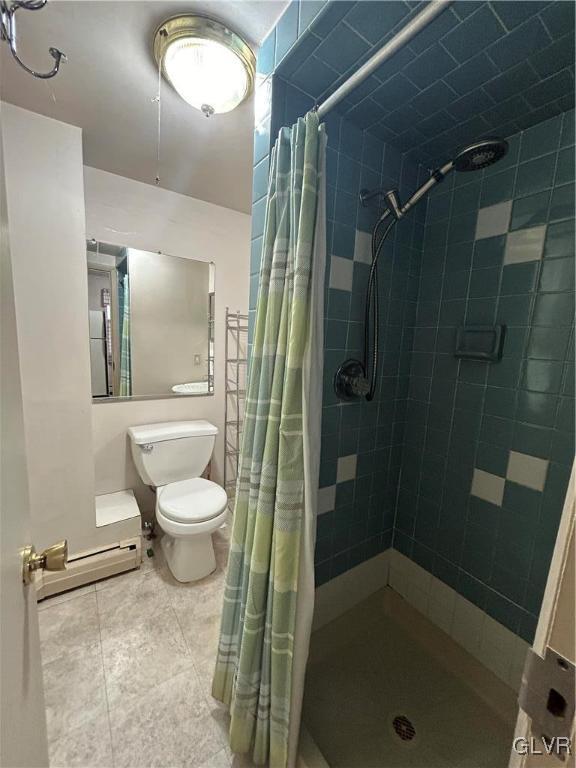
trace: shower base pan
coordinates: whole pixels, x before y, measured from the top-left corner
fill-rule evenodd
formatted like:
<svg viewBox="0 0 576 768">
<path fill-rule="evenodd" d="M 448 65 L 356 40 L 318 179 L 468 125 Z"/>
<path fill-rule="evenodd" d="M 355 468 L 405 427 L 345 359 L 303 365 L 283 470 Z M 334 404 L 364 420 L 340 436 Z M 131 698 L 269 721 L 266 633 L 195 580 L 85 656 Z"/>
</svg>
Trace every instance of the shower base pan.
<svg viewBox="0 0 576 768">
<path fill-rule="evenodd" d="M 388 586 L 313 633 L 307 674 L 302 722 L 328 767 L 336 768 L 507 768 L 517 709 L 516 693 Z"/>
</svg>

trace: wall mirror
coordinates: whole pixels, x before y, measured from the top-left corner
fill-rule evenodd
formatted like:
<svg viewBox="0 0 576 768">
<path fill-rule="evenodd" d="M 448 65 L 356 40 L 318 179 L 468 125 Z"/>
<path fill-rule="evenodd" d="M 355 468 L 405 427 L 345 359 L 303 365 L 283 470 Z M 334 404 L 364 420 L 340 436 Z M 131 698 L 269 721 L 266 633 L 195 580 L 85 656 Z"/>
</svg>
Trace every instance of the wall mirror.
<svg viewBox="0 0 576 768">
<path fill-rule="evenodd" d="M 87 245 L 89 338 L 90 348 L 92 398 L 98 402 L 126 399 L 196 396 L 214 394 L 214 264 L 90 240 Z"/>
</svg>

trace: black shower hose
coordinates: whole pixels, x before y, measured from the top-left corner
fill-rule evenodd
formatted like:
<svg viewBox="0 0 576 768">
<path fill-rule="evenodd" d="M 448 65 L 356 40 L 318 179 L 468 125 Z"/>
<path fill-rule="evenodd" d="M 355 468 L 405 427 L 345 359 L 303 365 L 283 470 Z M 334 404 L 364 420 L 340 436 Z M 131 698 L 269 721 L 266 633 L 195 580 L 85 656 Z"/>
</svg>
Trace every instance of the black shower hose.
<svg viewBox="0 0 576 768">
<path fill-rule="evenodd" d="M 365 375 L 370 380 L 370 387 L 366 397 L 366 401 L 372 401 L 375 395 L 379 357 L 379 312 L 378 293 L 377 264 L 384 242 L 396 222 L 395 217 L 390 221 L 379 242 L 377 242 L 378 232 L 381 224 L 385 222 L 385 217 L 381 217 L 374 227 L 371 244 L 372 260 L 368 281 L 366 297 L 364 325 L 364 359 L 363 363 Z M 370 330 L 371 308 L 373 321 L 373 342 L 372 353 L 370 356 Z M 369 370 L 368 361 L 371 356 L 371 366 Z"/>
</svg>

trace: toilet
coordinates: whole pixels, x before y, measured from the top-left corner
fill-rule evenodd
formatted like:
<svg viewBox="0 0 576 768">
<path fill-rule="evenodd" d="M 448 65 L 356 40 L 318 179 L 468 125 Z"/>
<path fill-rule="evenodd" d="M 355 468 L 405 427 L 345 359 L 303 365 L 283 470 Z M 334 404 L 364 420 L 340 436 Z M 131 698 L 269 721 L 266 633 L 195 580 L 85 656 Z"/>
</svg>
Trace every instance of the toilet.
<svg viewBox="0 0 576 768">
<path fill-rule="evenodd" d="M 161 544 L 169 569 L 179 582 L 198 581 L 216 569 L 216 563 L 211 534 L 225 522 L 227 517 L 227 495 L 222 487 L 200 476 L 211 458 L 218 429 L 207 420 L 158 423 L 131 427 L 128 431 L 131 442 L 132 455 L 137 469 L 144 483 L 156 489 L 156 519 L 164 534 Z"/>
</svg>

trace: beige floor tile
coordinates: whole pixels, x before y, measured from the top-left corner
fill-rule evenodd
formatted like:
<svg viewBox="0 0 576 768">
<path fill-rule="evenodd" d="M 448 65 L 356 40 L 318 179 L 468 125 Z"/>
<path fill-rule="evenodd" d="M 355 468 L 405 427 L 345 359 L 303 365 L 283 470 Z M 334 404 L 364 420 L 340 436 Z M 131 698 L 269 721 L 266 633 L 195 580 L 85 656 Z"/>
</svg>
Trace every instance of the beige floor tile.
<svg viewBox="0 0 576 768">
<path fill-rule="evenodd" d="M 167 605 L 167 596 L 164 581 L 160 573 L 154 570 L 146 573 L 139 573 L 130 578 L 124 578 L 105 589 L 96 591 L 97 604 L 101 627 L 109 629 L 127 628 L 143 622 L 156 616 Z"/>
<path fill-rule="evenodd" d="M 60 740 L 72 730 L 107 714 L 107 707 L 102 658 L 100 644 L 95 642 L 92 646 L 84 646 L 82 650 L 61 655 L 43 666 L 46 714 L 49 742 Z"/>
<path fill-rule="evenodd" d="M 227 750 L 224 749 L 219 752 L 211 757 L 208 762 L 203 762 L 199 764 L 197 768 L 230 768 L 233 764 L 232 759 L 228 754 Z"/>
<path fill-rule="evenodd" d="M 51 741 L 49 745 L 50 768 L 112 768 L 113 764 L 111 736 L 108 715 L 106 713 L 86 722 L 82 725 L 68 730 L 61 738 Z"/>
<path fill-rule="evenodd" d="M 193 670 L 192 657 L 173 609 L 167 603 L 155 615 L 141 622 L 124 626 L 102 627 L 102 651 L 109 704 L 113 708 L 132 699 L 140 696 L 157 685 L 183 672 Z"/>
<path fill-rule="evenodd" d="M 95 584 L 88 584 L 83 586 L 46 598 L 38 602 L 38 611 L 40 612 L 65 602 L 95 592 Z"/>
<path fill-rule="evenodd" d="M 72 652 L 80 652 L 83 648 L 91 646 L 99 641 L 99 624 L 95 592 L 51 606 L 39 613 L 39 620 L 42 660 L 45 665 L 62 655 Z"/>
<path fill-rule="evenodd" d="M 220 614 L 215 610 L 211 614 L 201 615 L 186 610 L 176 609 L 176 614 L 192 656 L 195 663 L 215 659 L 219 635 L 220 623 Z"/>
<path fill-rule="evenodd" d="M 195 674 L 188 672 L 171 679 L 149 691 L 130 707 L 120 706 L 111 710 L 111 725 L 115 768 L 185 768 L 195 768 L 202 765 L 211 765 L 211 758 L 221 753 L 225 745 L 219 727 L 214 721 L 202 695 Z"/>
<path fill-rule="evenodd" d="M 161 534 L 150 540 L 142 540 L 142 560 L 141 571 L 144 572 L 161 569 L 165 567 L 165 559 L 161 547 Z M 153 556 L 151 557 L 147 554 L 148 550 L 152 550 Z"/>
<path fill-rule="evenodd" d="M 118 588 L 122 585 L 130 584 L 132 582 L 137 581 L 152 569 L 145 569 L 140 566 L 140 567 L 114 575 L 96 582 L 94 585 L 96 593 L 114 588 Z"/>
</svg>

